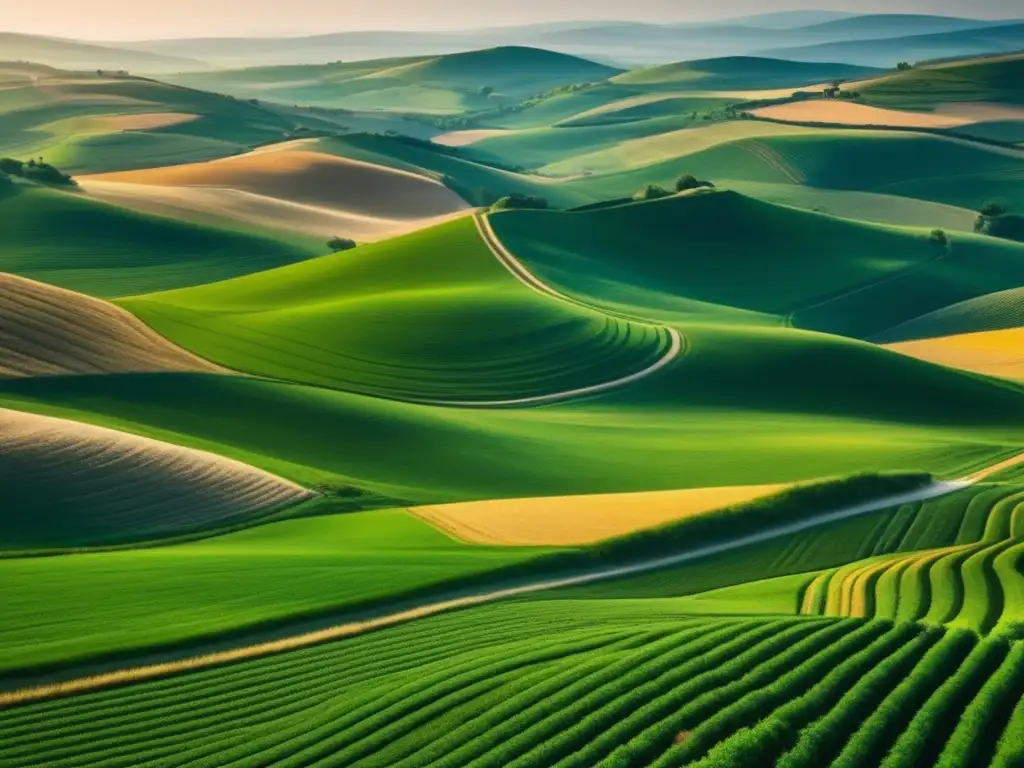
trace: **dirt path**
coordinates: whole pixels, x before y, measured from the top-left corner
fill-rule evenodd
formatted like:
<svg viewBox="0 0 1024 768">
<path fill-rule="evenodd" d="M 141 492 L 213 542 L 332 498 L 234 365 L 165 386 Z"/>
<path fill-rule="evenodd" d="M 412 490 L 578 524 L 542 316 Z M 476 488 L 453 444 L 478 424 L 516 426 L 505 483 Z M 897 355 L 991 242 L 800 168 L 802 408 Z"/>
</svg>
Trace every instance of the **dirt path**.
<svg viewBox="0 0 1024 768">
<path fill-rule="evenodd" d="M 882 509 L 937 497 L 966 487 L 978 481 L 979 473 L 963 480 L 935 482 L 917 490 L 818 514 L 804 520 L 674 555 L 649 559 L 628 565 L 603 568 L 577 575 L 544 580 L 426 603 L 380 616 L 323 627 L 270 639 L 252 636 L 247 644 L 204 653 L 193 647 L 191 656 L 133 667 L 115 669 L 94 674 L 28 686 L 0 693 L 0 708 L 13 706 L 151 680 L 263 657 L 353 636 L 449 611 L 493 602 L 510 597 L 596 582 L 648 572 L 685 563 Z M 1024 455 L 1016 459 L 1024 461 Z"/>
</svg>

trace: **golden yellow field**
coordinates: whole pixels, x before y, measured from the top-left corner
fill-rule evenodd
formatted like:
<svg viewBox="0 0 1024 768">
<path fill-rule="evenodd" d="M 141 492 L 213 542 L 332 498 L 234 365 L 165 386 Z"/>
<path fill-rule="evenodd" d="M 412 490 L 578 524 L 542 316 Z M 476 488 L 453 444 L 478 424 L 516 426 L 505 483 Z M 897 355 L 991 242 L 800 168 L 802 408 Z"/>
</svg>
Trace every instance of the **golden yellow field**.
<svg viewBox="0 0 1024 768">
<path fill-rule="evenodd" d="M 579 545 L 591 543 L 747 501 L 781 491 L 785 484 L 702 488 L 654 492 L 531 498 L 459 503 L 412 508 L 412 513 L 458 539 L 479 544 L 531 546 Z"/>
<path fill-rule="evenodd" d="M 886 345 L 889 349 L 930 362 L 992 376 L 1010 379 L 1024 379 L 1024 328 L 1012 328 L 1003 330 L 979 332 L 905 342 Z"/>
<path fill-rule="evenodd" d="M 973 122 L 972 118 L 932 113 L 905 112 L 843 101 L 825 100 L 811 100 L 775 105 L 755 110 L 754 114 L 761 117 L 803 123 L 824 123 L 865 126 L 869 125 L 923 128 L 947 128 L 960 126 Z"/>
</svg>

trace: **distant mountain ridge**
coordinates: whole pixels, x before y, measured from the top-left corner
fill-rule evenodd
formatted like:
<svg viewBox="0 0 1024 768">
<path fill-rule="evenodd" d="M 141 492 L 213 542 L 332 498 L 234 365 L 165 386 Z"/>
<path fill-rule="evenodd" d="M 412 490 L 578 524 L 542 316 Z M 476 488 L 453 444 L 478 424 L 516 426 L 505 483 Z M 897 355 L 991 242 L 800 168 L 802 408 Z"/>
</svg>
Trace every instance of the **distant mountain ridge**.
<svg viewBox="0 0 1024 768">
<path fill-rule="evenodd" d="M 352 31 L 294 38 L 220 38 L 140 41 L 115 45 L 151 53 L 208 61 L 217 66 L 233 68 L 277 64 L 321 63 L 375 59 L 411 55 L 438 55 L 508 45 L 541 47 L 573 55 L 636 66 L 689 59 L 752 54 L 842 41 L 878 39 L 977 30 L 1004 25 L 1016 20 L 987 20 L 924 14 L 847 14 L 825 11 L 792 11 L 755 15 L 713 22 L 661 24 L 612 20 L 551 23 L 443 32 Z"/>
</svg>

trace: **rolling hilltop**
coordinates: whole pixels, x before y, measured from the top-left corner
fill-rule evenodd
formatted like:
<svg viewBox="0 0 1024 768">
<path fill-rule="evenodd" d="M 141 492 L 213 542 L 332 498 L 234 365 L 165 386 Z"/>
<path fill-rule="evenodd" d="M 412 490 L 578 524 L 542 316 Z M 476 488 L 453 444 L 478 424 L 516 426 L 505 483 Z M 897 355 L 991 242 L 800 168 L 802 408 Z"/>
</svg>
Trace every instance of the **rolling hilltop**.
<svg viewBox="0 0 1024 768">
<path fill-rule="evenodd" d="M 609 78 L 620 70 L 571 56 L 526 47 L 502 47 L 436 57 L 426 57 L 295 67 L 275 67 L 192 75 L 177 80 L 181 83 L 246 96 L 290 103 L 295 102 L 345 108 L 438 113 L 454 113 L 511 103 L 562 86 Z"/>
</svg>

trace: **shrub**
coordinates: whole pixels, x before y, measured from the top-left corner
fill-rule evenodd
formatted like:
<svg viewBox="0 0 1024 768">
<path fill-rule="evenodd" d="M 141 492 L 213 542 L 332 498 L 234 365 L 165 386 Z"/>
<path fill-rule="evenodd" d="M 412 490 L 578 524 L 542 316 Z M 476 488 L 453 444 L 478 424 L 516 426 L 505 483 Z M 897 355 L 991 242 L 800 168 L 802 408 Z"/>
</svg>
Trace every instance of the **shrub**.
<svg viewBox="0 0 1024 768">
<path fill-rule="evenodd" d="M 714 183 L 707 181 L 699 180 L 691 174 L 684 174 L 676 180 L 675 189 L 678 192 L 701 188 L 714 188 Z"/>
<path fill-rule="evenodd" d="M 654 200 L 671 196 L 671 192 L 657 185 L 650 184 L 646 186 L 633 195 L 633 201 L 645 201 Z"/>
<path fill-rule="evenodd" d="M 929 242 L 936 246 L 943 247 L 947 246 L 949 242 L 948 236 L 945 231 L 939 228 L 936 228 L 931 231 L 929 235 Z"/>
<path fill-rule="evenodd" d="M 520 210 L 546 210 L 549 206 L 548 201 L 542 197 L 517 194 L 512 194 L 500 198 L 491 205 L 491 211 L 497 212 L 498 211 L 519 209 Z"/>
<path fill-rule="evenodd" d="M 334 237 L 327 242 L 327 245 L 333 253 L 341 252 L 353 249 L 357 247 L 357 243 L 352 239 L 340 237 Z"/>
<path fill-rule="evenodd" d="M 1003 215 L 1009 212 L 1009 209 L 1002 203 L 989 201 L 980 208 L 979 212 L 982 217 L 991 218 L 995 218 Z"/>
</svg>

